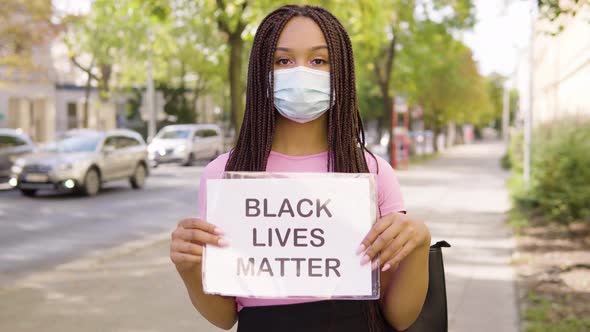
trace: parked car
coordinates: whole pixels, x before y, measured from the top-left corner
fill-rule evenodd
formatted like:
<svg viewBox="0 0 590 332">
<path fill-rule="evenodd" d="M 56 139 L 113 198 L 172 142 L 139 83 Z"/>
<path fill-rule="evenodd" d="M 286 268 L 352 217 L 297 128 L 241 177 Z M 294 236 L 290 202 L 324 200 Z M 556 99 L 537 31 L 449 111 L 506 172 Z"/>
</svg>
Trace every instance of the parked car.
<svg viewBox="0 0 590 332">
<path fill-rule="evenodd" d="M 12 170 L 12 181 L 24 196 L 34 196 L 38 190 L 48 189 L 55 190 L 79 191 L 86 195 L 91 196 L 99 192 L 103 183 L 114 180 L 129 179 L 131 186 L 135 189 L 143 188 L 148 172 L 147 148 L 144 140 L 138 133 L 128 130 L 115 130 L 103 132 L 90 132 L 61 139 L 46 145 L 41 149 L 32 154 L 17 159 Z"/>
<path fill-rule="evenodd" d="M 161 129 L 148 147 L 150 163 L 155 167 L 160 164 L 165 163 L 179 163 L 183 165 L 190 165 L 196 160 L 213 159 L 224 151 L 224 137 L 221 129 L 218 125 L 200 124 L 193 125 L 173 125 L 167 126 Z"/>
<path fill-rule="evenodd" d="M 70 129 L 66 131 L 58 133 L 56 136 L 57 140 L 61 140 L 77 136 L 91 134 L 95 133 L 94 134 L 98 133 L 98 131 L 93 129 L 81 128 L 78 128 L 74 129 Z"/>
<path fill-rule="evenodd" d="M 0 184 L 3 184 L 9 181 L 12 167 L 16 159 L 21 156 L 32 152 L 34 148 L 34 144 L 29 137 L 18 130 L 2 128 L 0 130 Z"/>
</svg>

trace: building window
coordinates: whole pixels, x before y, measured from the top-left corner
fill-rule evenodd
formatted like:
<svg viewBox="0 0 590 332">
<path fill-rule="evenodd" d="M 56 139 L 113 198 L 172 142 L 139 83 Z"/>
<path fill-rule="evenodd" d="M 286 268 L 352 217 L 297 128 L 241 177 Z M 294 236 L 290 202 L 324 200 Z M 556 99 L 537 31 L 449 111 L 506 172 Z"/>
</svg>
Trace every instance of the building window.
<svg viewBox="0 0 590 332">
<path fill-rule="evenodd" d="M 67 117 L 68 129 L 71 129 L 78 128 L 78 120 L 77 107 L 76 103 L 68 103 L 67 106 Z"/>
</svg>

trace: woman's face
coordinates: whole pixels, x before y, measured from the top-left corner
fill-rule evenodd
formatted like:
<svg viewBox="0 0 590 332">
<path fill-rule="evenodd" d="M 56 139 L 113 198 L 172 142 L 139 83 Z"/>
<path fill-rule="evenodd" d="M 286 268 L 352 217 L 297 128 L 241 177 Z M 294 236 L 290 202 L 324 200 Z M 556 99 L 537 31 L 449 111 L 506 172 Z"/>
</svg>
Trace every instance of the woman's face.
<svg viewBox="0 0 590 332">
<path fill-rule="evenodd" d="M 276 70 L 304 66 L 310 68 L 329 72 L 330 68 L 328 48 L 324 35 L 318 25 L 311 18 L 300 16 L 296 16 L 289 21 L 285 26 L 279 37 L 274 58 L 274 69 Z"/>
</svg>

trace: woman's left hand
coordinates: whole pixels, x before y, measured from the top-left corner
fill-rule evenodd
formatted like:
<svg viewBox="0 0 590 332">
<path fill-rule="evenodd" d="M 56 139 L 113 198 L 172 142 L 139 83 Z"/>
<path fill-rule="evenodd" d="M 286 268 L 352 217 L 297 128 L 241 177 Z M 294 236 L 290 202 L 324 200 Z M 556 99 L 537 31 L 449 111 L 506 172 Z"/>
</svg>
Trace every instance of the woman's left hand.
<svg viewBox="0 0 590 332">
<path fill-rule="evenodd" d="M 431 236 L 429 230 L 425 224 L 421 221 L 401 213 L 391 213 L 381 218 L 374 224 L 372 228 L 363 240 L 357 251 L 357 255 L 364 252 L 361 262 L 362 265 L 374 260 L 379 255 L 383 273 L 391 268 L 395 268 L 411 253 L 417 248 L 430 245 Z M 379 267 L 376 262 L 373 265 L 373 269 Z"/>
</svg>

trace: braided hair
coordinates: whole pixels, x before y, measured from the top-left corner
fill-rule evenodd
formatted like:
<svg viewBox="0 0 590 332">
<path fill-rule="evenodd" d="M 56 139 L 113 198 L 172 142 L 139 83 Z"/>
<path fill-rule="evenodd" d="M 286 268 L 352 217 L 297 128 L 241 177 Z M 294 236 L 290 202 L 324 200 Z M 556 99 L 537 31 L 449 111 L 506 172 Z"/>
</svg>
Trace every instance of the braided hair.
<svg viewBox="0 0 590 332">
<path fill-rule="evenodd" d="M 365 152 L 374 157 L 365 147 L 365 136 L 357 101 L 353 52 L 350 39 L 343 26 L 334 15 L 320 7 L 287 5 L 277 9 L 264 18 L 255 35 L 249 61 L 244 120 L 235 147 L 231 150 L 225 171 L 265 171 L 272 144 L 277 114 L 273 102 L 274 74 L 274 55 L 279 37 L 285 25 L 295 16 L 303 16 L 312 19 L 320 28 L 327 42 L 330 66 L 331 106 L 327 113 L 328 135 L 327 139 L 328 147 L 327 170 L 335 172 L 350 173 L 369 173 Z M 367 301 L 365 307 L 369 331 L 384 331 L 383 321 L 377 301 Z"/>
</svg>

